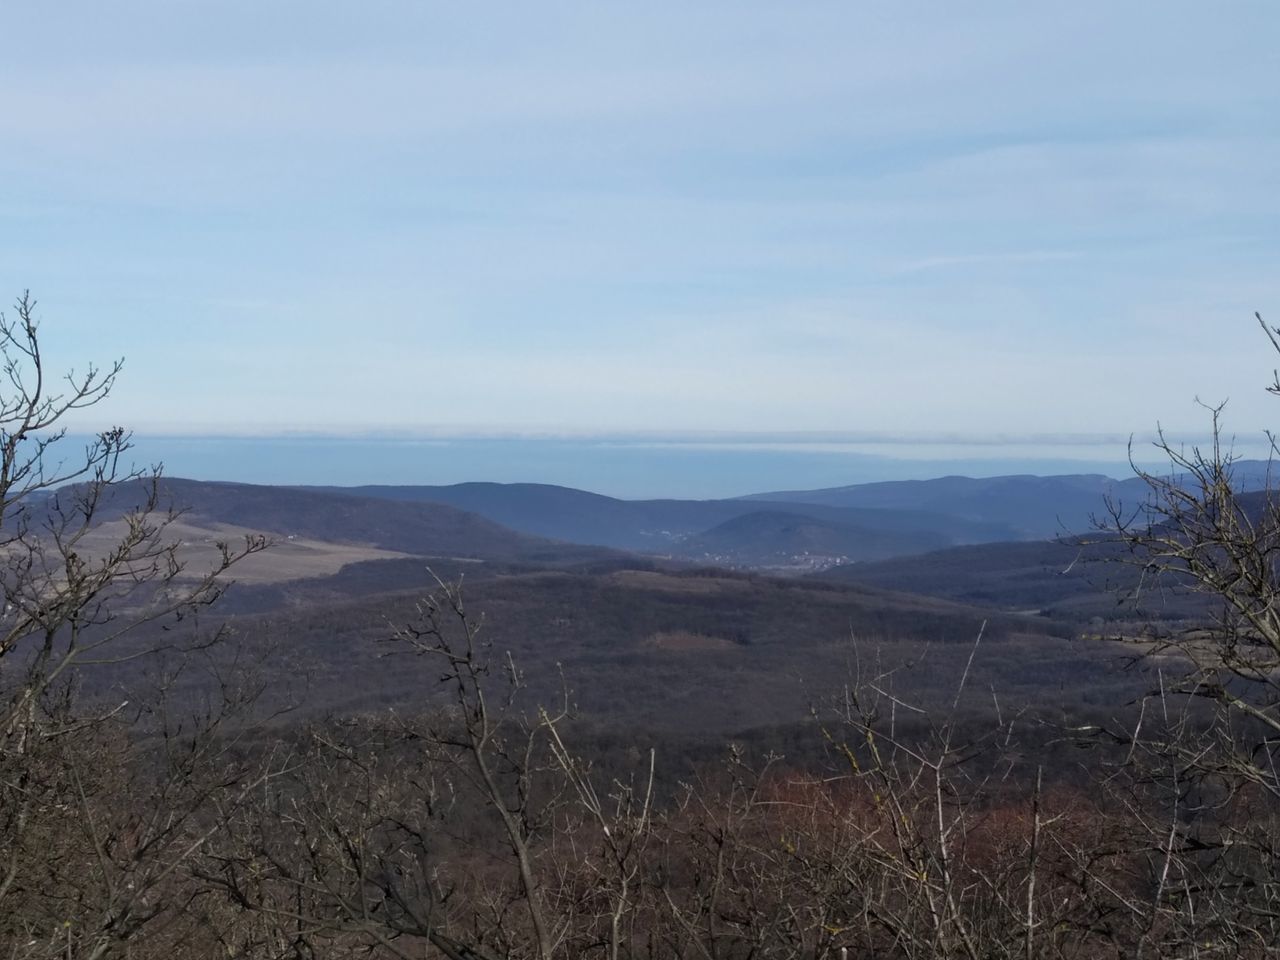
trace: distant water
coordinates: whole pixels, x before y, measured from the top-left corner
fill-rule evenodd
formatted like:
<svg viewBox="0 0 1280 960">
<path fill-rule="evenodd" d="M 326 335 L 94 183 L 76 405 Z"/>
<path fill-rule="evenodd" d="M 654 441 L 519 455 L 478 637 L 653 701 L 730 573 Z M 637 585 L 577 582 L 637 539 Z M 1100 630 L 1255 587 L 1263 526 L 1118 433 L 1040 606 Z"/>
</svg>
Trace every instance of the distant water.
<svg viewBox="0 0 1280 960">
<path fill-rule="evenodd" d="M 445 439 L 343 438 L 308 436 L 255 437 L 135 436 L 134 459 L 141 464 L 163 462 L 166 474 L 201 479 L 277 484 L 446 484 L 469 481 L 554 483 L 626 498 L 661 497 L 704 498 L 734 496 L 780 489 L 806 489 L 882 480 L 923 479 L 952 474 L 971 475 L 1093 473 L 1122 477 L 1131 475 L 1124 443 L 1034 447 L 1002 445 L 888 445 L 889 452 L 852 444 L 668 442 L 584 439 Z"/>
</svg>

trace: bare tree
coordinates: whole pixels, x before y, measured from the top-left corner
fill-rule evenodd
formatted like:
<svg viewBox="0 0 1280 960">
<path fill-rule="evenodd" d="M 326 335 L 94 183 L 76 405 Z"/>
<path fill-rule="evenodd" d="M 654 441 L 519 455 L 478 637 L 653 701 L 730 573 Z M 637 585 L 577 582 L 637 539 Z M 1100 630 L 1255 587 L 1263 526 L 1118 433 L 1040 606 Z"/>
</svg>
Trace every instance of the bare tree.
<svg viewBox="0 0 1280 960">
<path fill-rule="evenodd" d="M 1146 639 L 1143 652 L 1161 660 L 1174 690 L 1225 708 L 1218 716 L 1229 741 L 1249 730 L 1256 731 L 1245 753 L 1232 749 L 1230 763 L 1238 774 L 1280 798 L 1280 779 L 1269 748 L 1272 741 L 1280 743 L 1280 557 L 1280 504 L 1268 469 L 1260 490 L 1249 490 L 1238 475 L 1239 459 L 1223 429 L 1223 405 L 1210 407 L 1211 435 L 1208 445 L 1179 446 L 1161 432 L 1155 446 L 1168 463 L 1167 471 L 1134 470 L 1147 486 L 1147 495 L 1139 504 L 1112 503 L 1102 529 L 1128 547 L 1128 560 L 1142 568 L 1144 581 L 1169 583 L 1202 596 L 1209 621 Z M 1280 334 L 1257 317 L 1271 343 L 1280 351 Z M 1280 379 L 1269 390 L 1280 394 Z"/>
<path fill-rule="evenodd" d="M 206 570 L 189 569 L 168 529 L 179 514 L 161 503 L 160 469 L 129 466 L 130 433 L 119 426 L 100 431 L 78 450 L 67 434 L 67 418 L 108 398 L 123 362 L 55 376 L 42 352 L 34 299 L 24 293 L 11 316 L 0 315 L 0 944 L 6 957 L 102 957 L 114 955 L 146 929 L 159 929 L 174 917 L 175 876 L 205 836 L 199 813 L 245 786 L 249 768 L 232 759 L 222 727 L 252 697 L 227 676 L 202 709 L 173 703 L 174 665 L 217 637 L 194 629 L 194 613 L 221 595 L 224 574 L 239 558 L 266 547 L 262 537 L 220 546 L 218 561 Z M 143 660 L 164 649 L 173 656 L 152 685 L 158 696 L 146 702 L 107 698 L 89 682 L 94 668 Z M 184 630 L 160 629 L 181 618 Z"/>
<path fill-rule="evenodd" d="M 467 609 L 459 584 L 439 583 L 419 605 L 417 619 L 394 629 L 385 661 L 399 670 L 422 668 L 424 701 L 411 716 L 394 713 L 322 723 L 307 731 L 289 774 L 233 811 L 202 859 L 200 878 L 253 917 L 229 948 L 245 955 L 268 944 L 316 957 L 365 950 L 376 956 L 416 958 L 431 950 L 454 960 L 637 956 L 635 944 L 653 931 L 655 890 L 647 873 L 654 830 L 654 757 L 632 780 L 603 779 L 569 745 L 563 729 L 568 713 L 567 695 L 553 711 L 526 702 L 523 678 L 510 657 L 496 656 L 482 633 L 483 621 Z"/>
<path fill-rule="evenodd" d="M 1168 464 L 1161 472 L 1134 468 L 1146 486 L 1146 496 L 1136 504 L 1111 503 L 1101 531 L 1127 548 L 1126 561 L 1140 568 L 1140 589 L 1168 588 L 1197 595 L 1203 603 L 1203 620 L 1121 640 L 1136 646 L 1160 678 L 1131 730 L 1119 738 L 1128 745 L 1126 777 L 1109 783 L 1109 797 L 1128 811 L 1137 835 L 1147 836 L 1146 896 L 1117 899 L 1142 927 L 1135 953 L 1157 954 L 1172 944 L 1198 943 L 1243 955 L 1280 939 L 1280 846 L 1275 839 L 1280 816 L 1280 516 L 1280 503 L 1269 463 L 1262 477 L 1242 474 L 1241 460 L 1223 426 L 1224 405 L 1207 406 L 1212 434 L 1205 445 L 1179 445 L 1161 431 L 1155 447 Z M 1280 331 L 1255 316 L 1270 344 L 1280 353 Z M 1280 376 L 1273 375 L 1268 391 L 1280 395 Z"/>
</svg>

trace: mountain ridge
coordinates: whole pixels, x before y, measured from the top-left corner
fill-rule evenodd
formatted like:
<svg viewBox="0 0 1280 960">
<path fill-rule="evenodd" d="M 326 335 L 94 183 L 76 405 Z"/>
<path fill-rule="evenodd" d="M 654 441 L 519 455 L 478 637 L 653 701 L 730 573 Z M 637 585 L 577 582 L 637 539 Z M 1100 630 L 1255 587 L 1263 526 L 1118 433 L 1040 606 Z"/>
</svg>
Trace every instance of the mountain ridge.
<svg viewBox="0 0 1280 960">
<path fill-rule="evenodd" d="M 827 522 L 910 536 L 923 533 L 942 536 L 947 543 L 985 542 L 1008 538 L 1016 532 L 1006 525 L 918 510 L 892 510 L 833 507 L 827 505 L 779 502 L 761 503 L 738 498 L 703 500 L 654 499 L 624 500 L 577 489 L 546 484 L 471 482 L 451 485 L 370 485 L 348 488 L 298 488 L 346 492 L 397 500 L 437 502 L 468 510 L 521 532 L 579 543 L 594 543 L 619 549 L 665 554 L 685 539 L 703 533 L 738 516 L 762 510 L 802 514 Z"/>
</svg>

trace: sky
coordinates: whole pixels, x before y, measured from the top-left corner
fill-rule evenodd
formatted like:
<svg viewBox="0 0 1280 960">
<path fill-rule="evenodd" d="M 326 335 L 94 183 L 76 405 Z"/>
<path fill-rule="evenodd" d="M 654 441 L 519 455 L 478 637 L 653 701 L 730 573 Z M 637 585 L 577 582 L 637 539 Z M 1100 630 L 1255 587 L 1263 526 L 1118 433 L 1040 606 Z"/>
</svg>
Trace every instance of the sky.
<svg viewBox="0 0 1280 960">
<path fill-rule="evenodd" d="M 0 302 L 29 288 L 39 300 L 46 355 L 66 368 L 125 357 L 125 371 L 108 401 L 72 425 L 128 424 L 161 451 L 161 438 L 289 437 L 509 442 L 513 457 L 532 440 L 656 450 L 667 444 L 925 461 L 1124 461 L 1126 438 L 1163 426 L 1178 436 L 1203 437 L 1206 403 L 1229 401 L 1227 422 L 1246 447 L 1280 421 L 1280 402 L 1262 389 L 1277 364 L 1252 314 L 1280 316 L 1280 7 L 1272 3 L 500 3 L 76 0 L 1 6 Z M 477 479 L 519 479 L 521 461 L 476 460 Z M 224 468 L 253 473 L 243 457 Z"/>
</svg>

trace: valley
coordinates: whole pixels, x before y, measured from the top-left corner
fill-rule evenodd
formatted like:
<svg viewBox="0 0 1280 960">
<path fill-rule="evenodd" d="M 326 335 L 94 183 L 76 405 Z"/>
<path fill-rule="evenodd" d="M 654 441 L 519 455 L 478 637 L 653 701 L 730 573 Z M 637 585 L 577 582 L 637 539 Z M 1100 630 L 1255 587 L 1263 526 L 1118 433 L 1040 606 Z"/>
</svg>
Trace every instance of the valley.
<svg viewBox="0 0 1280 960">
<path fill-rule="evenodd" d="M 1128 570 L 1105 544 L 1073 545 L 1051 539 L 954 544 L 956 540 L 998 537 L 1009 529 L 964 500 L 949 517 L 938 497 L 897 496 L 898 507 L 849 507 L 779 501 L 620 501 L 560 488 L 476 484 L 441 492 L 433 488 L 305 489 L 166 479 L 162 494 L 181 514 L 170 533 L 183 539 L 178 555 L 195 572 L 208 562 L 215 541 L 262 533 L 272 545 L 229 571 L 235 583 L 215 608 L 246 648 L 271 651 L 260 667 L 280 705 L 307 691 L 296 708 L 309 715 L 367 710 L 422 708 L 439 695 L 428 675 L 385 659 L 383 641 L 441 581 L 463 583 L 469 608 L 484 619 L 484 640 L 499 661 L 510 657 L 525 679 L 521 696 L 530 706 L 568 697 L 576 712 L 595 723 L 708 736 L 799 722 L 869 670 L 881 674 L 903 700 L 926 709 L 945 702 L 981 631 L 982 643 L 973 663 L 972 709 L 983 716 L 999 705 L 1072 716 L 1118 709 L 1141 694 L 1149 680 L 1130 666 L 1130 649 L 1098 638 L 1123 633 L 1153 610 L 1123 602 Z M 1177 620 L 1203 613 L 1201 605 L 1166 593 L 1158 617 Z M 644 542 L 641 527 L 660 525 L 672 535 L 646 553 L 616 546 Z M 112 520 L 92 535 L 108 543 L 122 521 Z M 838 565 L 814 560 L 837 548 L 843 551 Z M 1058 506 L 1050 498 L 1040 505 L 1041 524 Z M 132 674 L 122 667 L 111 682 L 127 685 Z M 131 500 L 120 491 L 112 509 L 125 509 Z"/>
</svg>

